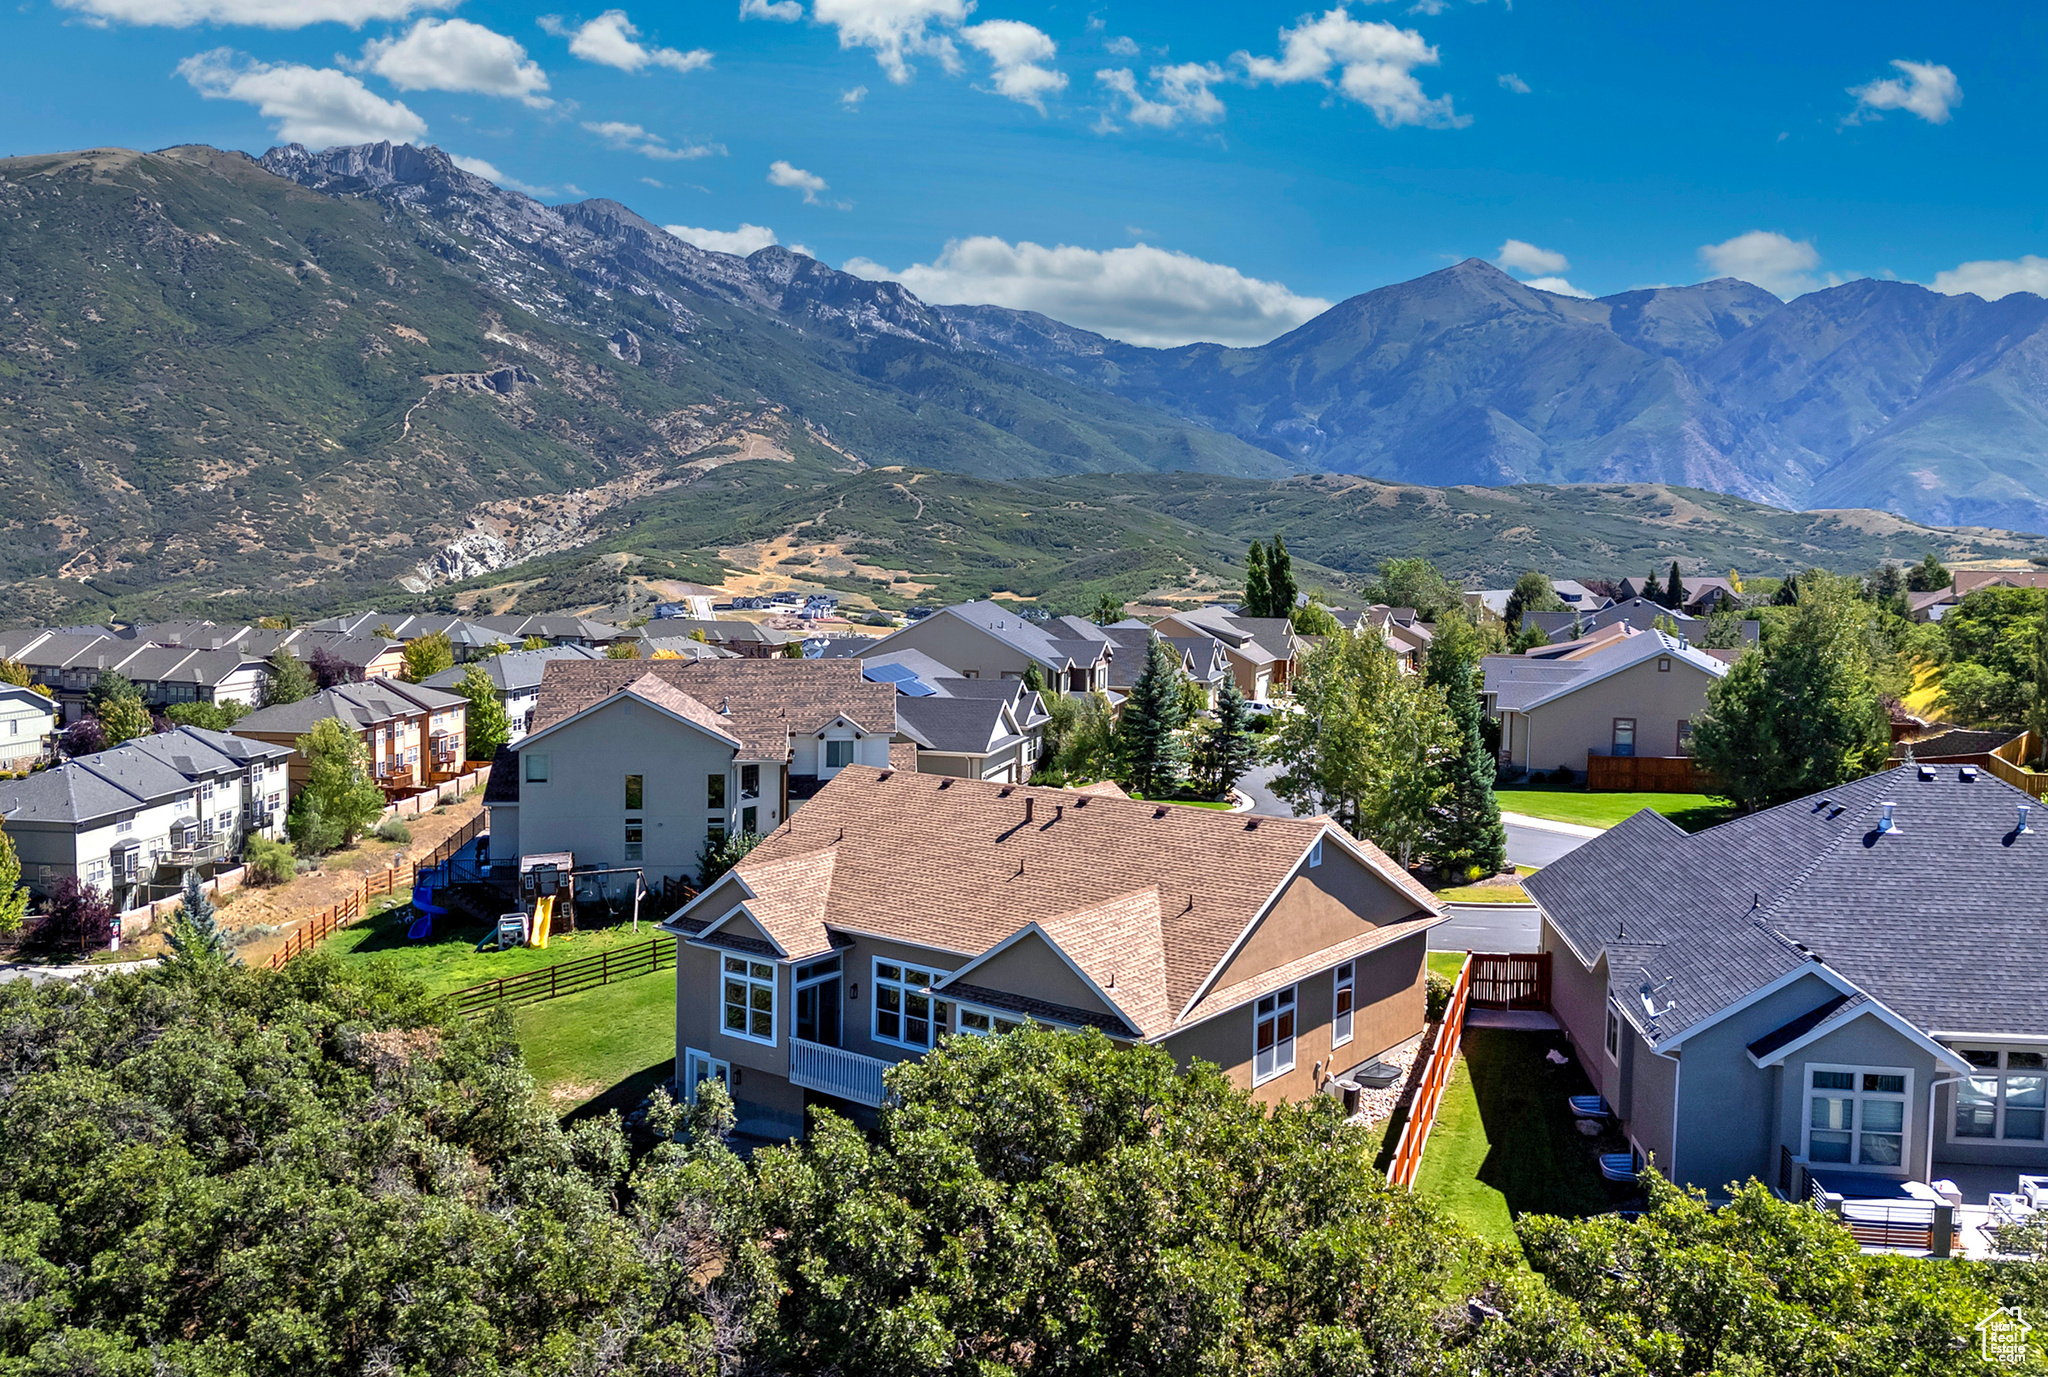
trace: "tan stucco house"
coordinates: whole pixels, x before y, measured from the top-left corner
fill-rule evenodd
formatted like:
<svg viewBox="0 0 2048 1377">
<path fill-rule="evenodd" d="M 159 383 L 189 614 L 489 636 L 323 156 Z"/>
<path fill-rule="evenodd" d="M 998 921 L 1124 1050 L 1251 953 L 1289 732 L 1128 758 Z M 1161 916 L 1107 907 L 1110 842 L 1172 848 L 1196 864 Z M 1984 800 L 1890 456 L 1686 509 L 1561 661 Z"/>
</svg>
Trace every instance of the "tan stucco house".
<svg viewBox="0 0 2048 1377">
<path fill-rule="evenodd" d="M 1689 755 L 1691 726 L 1706 712 L 1708 688 L 1728 673 L 1730 666 L 1679 638 L 1659 631 L 1640 632 L 1620 623 L 1583 642 L 1544 647 L 1528 655 L 1485 656 L 1482 700 L 1487 711 L 1501 722 L 1501 763 L 1539 772 L 1563 767 L 1585 772 L 1589 755 L 1676 757 Z"/>
</svg>

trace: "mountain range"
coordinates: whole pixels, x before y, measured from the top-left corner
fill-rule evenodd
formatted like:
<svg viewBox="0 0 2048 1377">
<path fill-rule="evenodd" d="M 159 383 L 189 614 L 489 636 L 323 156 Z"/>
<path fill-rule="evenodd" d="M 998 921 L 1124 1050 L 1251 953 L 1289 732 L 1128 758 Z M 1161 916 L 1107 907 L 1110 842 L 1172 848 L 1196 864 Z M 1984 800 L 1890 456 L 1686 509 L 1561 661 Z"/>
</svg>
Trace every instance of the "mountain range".
<svg viewBox="0 0 2048 1377">
<path fill-rule="evenodd" d="M 1875 506 L 1921 520 L 2045 529 L 2041 298 L 1944 297 L 1901 283 L 1856 282 L 1786 303 L 1732 279 L 1585 301 L 1532 290 L 1477 259 L 1354 298 L 1261 348 L 1142 349 L 1004 307 L 940 306 L 775 246 L 744 258 L 696 249 L 612 200 L 549 206 L 463 171 L 437 149 L 380 144 L 249 157 L 193 145 L 148 154 L 107 148 L 0 162 L 0 570 L 15 619 L 201 597 L 256 607 L 343 600 L 402 582 L 419 592 L 618 537 L 626 514 L 730 500 L 723 467 L 785 464 L 792 492 L 879 466 L 908 465 L 1009 483 L 1127 474 L 1126 507 L 1170 500 L 1146 473 L 1257 481 L 1323 471 L 1423 484 L 1639 483 L 1700 488 L 1784 507 Z M 1730 547 L 1790 558 L 1849 547 L 1780 534 L 1782 514 L 1727 501 L 1715 554 L 1663 540 L 1655 519 L 1599 548 L 1657 548 L 1696 563 Z M 2038 543 L 1985 532 L 1943 534 L 1885 518 L 1886 541 L 2026 554 Z"/>
</svg>

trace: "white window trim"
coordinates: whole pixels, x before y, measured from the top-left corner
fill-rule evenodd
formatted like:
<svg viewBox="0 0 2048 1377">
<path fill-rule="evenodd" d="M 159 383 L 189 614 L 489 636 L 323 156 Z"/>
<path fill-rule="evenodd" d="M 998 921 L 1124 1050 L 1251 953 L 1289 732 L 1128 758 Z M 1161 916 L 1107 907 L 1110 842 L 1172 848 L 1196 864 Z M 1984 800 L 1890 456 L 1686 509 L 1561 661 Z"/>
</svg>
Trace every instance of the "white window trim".
<svg viewBox="0 0 2048 1377">
<path fill-rule="evenodd" d="M 707 1052 L 694 1048 L 686 1048 L 683 1065 L 684 1073 L 684 1083 L 681 1088 L 686 1103 L 696 1104 L 698 1084 L 705 1079 L 720 1079 L 730 1090 L 731 1082 L 730 1063 Z M 701 1074 L 692 1074 L 693 1069 L 699 1066 L 704 1068 Z"/>
<path fill-rule="evenodd" d="M 2002 1064 L 2006 1059 L 2002 1054 L 2000 1068 L 1993 1073 L 2000 1083 L 1994 1113 L 1995 1135 L 1990 1137 L 1959 1136 L 1956 1132 L 1956 1121 L 1963 1085 L 1960 1081 L 1951 1088 L 1951 1102 L 1946 1118 L 1946 1143 L 1954 1145 L 2015 1145 L 2038 1148 L 2048 1145 L 2048 1135 L 2041 1138 L 2009 1138 L 2004 1134 L 2006 1105 L 2005 1080 L 2012 1072 Z M 1960 1055 L 1969 1051 L 2009 1053 L 2013 1051 L 2029 1052 L 2048 1051 L 2040 1046 L 2012 1046 L 1994 1047 L 1980 1043 L 1961 1043 L 1953 1048 Z M 2025 1070 L 2019 1073 L 2048 1076 L 2048 1070 L 2038 1071 Z M 1986 1071 L 1990 1068 L 1972 1068 Z"/>
<path fill-rule="evenodd" d="M 1610 1063 L 1619 1065 L 1619 1051 L 1622 1041 L 1622 1029 L 1626 1025 L 1616 1004 L 1610 999 L 1606 1005 L 1606 1025 L 1603 1036 L 1603 1045 L 1606 1056 Z"/>
<path fill-rule="evenodd" d="M 1356 991 L 1356 961 L 1340 964 L 1333 974 L 1332 1007 L 1332 1048 L 1348 1045 L 1354 1038 L 1357 1012 Z M 1346 990 L 1351 994 L 1351 1009 L 1339 1012 L 1339 999 Z M 1337 1035 L 1340 1026 L 1343 1030 L 1341 1036 Z"/>
<path fill-rule="evenodd" d="M 870 977 L 870 1035 L 873 1041 L 888 1046 L 919 1052 L 929 1051 L 943 1037 L 951 1033 L 953 1001 L 935 993 L 931 985 L 915 986 L 905 979 L 887 979 L 878 973 L 883 964 L 902 970 L 909 969 L 921 970 L 935 979 L 950 973 L 928 966 L 919 966 L 906 961 L 876 957 L 871 960 Z M 878 1026 L 882 1011 L 880 989 L 885 986 L 909 994 L 922 992 L 930 1001 L 931 1007 L 927 1022 L 930 1032 L 930 1042 L 921 1043 L 883 1034 Z M 907 1010 L 898 1010 L 899 1025 L 909 1017 Z"/>
<path fill-rule="evenodd" d="M 1295 1056 L 1300 1034 L 1300 1006 L 1298 985 L 1291 985 L 1262 996 L 1252 1002 L 1254 1024 L 1252 1054 L 1253 1086 L 1258 1086 L 1290 1073 L 1295 1067 Z M 1279 1040 L 1276 1035 L 1276 1058 L 1274 1066 L 1262 1075 L 1258 1072 L 1258 1030 L 1261 1020 L 1258 1007 L 1267 1000 L 1274 1000 L 1273 1018 L 1277 1019 L 1281 1011 L 1281 1000 L 1284 995 L 1294 1016 L 1293 1032 L 1287 1040 L 1289 1050 L 1288 1059 L 1284 1065 L 1277 1060 L 1277 1047 Z"/>
<path fill-rule="evenodd" d="M 1830 1171 L 1854 1171 L 1885 1175 L 1895 1175 L 1909 1172 L 1913 1141 L 1914 1074 L 1912 1068 L 1824 1063 L 1807 1063 L 1802 1074 L 1802 1094 L 1799 1103 L 1801 1134 L 1800 1161 Z M 1814 1163 L 1809 1150 L 1812 1130 L 1811 1101 L 1817 1093 L 1829 1099 L 1846 1094 L 1856 1102 L 1855 1125 L 1851 1132 L 1850 1161 Z M 1860 1154 L 1860 1141 L 1864 1131 L 1862 1104 L 1866 1098 L 1888 1101 L 1902 1099 L 1901 1160 L 1897 1165 L 1860 1164 L 1856 1159 Z M 1816 1072 L 1849 1072 L 1857 1078 L 1850 1091 L 1815 1092 L 1811 1075 Z M 1902 1076 L 1904 1089 L 1902 1095 L 1863 1091 L 1860 1078 L 1866 1074 Z"/>
<path fill-rule="evenodd" d="M 1323 859 L 1323 839 L 1319 836 L 1313 844 L 1308 854 L 1307 868 L 1315 868 L 1321 866 Z"/>
<path fill-rule="evenodd" d="M 1031 1019 L 1009 1012 L 983 1006 L 962 1004 L 955 1006 L 956 1031 L 959 1035 L 981 1037 L 999 1036 L 1032 1023 Z M 990 1027 L 987 1031 L 967 1026 L 963 1017 L 969 1014 L 981 1015 L 989 1020 Z M 1012 1028 L 999 1028 L 995 1026 L 998 1021 L 1010 1024 Z"/>
<path fill-rule="evenodd" d="M 718 969 L 719 1029 L 724 1036 L 768 1046 L 776 1045 L 779 1020 L 779 974 L 773 961 L 758 963 L 770 965 L 771 974 L 766 983 L 751 974 L 751 966 L 757 962 L 750 956 L 738 956 L 722 952 Z M 747 1008 L 749 1027 L 752 1013 L 751 992 L 754 987 L 765 983 L 770 992 L 769 1014 L 770 1032 L 765 1039 L 746 1029 L 736 1031 L 725 1026 L 725 981 L 737 979 L 747 986 L 749 993 Z M 740 976 L 725 969 L 725 959 L 741 960 L 749 964 L 749 973 Z"/>
</svg>

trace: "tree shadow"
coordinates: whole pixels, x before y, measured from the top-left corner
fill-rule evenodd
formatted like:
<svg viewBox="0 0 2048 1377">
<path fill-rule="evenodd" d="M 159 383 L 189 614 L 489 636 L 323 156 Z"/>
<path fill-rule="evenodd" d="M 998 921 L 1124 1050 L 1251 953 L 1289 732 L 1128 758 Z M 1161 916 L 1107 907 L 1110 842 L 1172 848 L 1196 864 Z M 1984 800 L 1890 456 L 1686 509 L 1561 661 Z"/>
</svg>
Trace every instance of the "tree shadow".
<svg viewBox="0 0 2048 1377">
<path fill-rule="evenodd" d="M 1562 1033 L 1468 1029 L 1463 1050 L 1489 1148 L 1477 1174 L 1479 1181 L 1501 1193 L 1515 1218 L 1532 1212 L 1577 1218 L 1609 1210 L 1639 1194 L 1631 1183 L 1609 1183 L 1598 1173 L 1598 1154 L 1626 1150 L 1626 1141 L 1612 1122 L 1597 1138 L 1579 1133 L 1567 1097 L 1597 1093 L 1575 1058 L 1557 1066 L 1545 1056 L 1553 1048 L 1570 1059 L 1572 1051 Z"/>
</svg>

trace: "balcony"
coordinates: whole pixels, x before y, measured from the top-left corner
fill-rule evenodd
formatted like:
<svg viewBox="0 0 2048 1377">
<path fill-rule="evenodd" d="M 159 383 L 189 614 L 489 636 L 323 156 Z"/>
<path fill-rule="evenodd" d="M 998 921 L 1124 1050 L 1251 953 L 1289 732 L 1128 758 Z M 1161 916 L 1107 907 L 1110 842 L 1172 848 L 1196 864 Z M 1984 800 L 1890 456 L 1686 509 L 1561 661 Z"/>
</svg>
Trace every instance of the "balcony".
<svg viewBox="0 0 2048 1377">
<path fill-rule="evenodd" d="M 893 1063 L 846 1050 L 791 1037 L 789 1079 L 792 1084 L 872 1108 L 880 1106 L 884 1100 L 883 1074 Z"/>
</svg>

